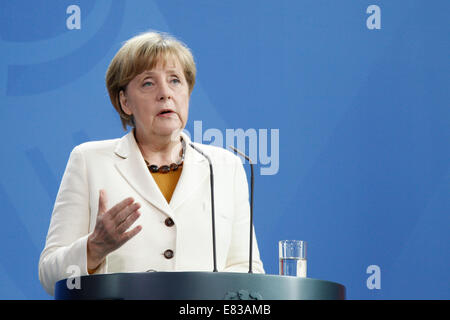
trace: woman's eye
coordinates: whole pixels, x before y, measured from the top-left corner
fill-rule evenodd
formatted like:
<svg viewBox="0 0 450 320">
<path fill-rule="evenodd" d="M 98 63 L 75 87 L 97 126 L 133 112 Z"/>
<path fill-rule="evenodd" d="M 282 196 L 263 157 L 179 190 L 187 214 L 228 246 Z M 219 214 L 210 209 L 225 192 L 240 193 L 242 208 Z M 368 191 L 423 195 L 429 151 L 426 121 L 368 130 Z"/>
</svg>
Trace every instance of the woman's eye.
<svg viewBox="0 0 450 320">
<path fill-rule="evenodd" d="M 172 80 L 171 78 L 171 82 L 175 84 L 178 84 L 182 82 L 177 78 L 173 78 Z"/>
<path fill-rule="evenodd" d="M 153 83 L 149 81 L 145 81 L 143 84 L 143 87 L 148 87 L 153 86 Z"/>
</svg>

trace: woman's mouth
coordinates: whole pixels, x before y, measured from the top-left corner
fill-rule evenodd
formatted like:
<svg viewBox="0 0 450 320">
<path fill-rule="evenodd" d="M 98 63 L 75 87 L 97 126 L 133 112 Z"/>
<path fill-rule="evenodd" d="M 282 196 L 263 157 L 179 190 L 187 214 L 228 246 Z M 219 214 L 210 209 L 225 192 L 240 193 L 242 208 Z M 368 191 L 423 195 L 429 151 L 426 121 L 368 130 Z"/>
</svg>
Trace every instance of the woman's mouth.
<svg viewBox="0 0 450 320">
<path fill-rule="evenodd" d="M 173 110 L 169 109 L 164 109 L 158 113 L 157 116 L 162 117 L 169 117 L 176 113 Z"/>
</svg>

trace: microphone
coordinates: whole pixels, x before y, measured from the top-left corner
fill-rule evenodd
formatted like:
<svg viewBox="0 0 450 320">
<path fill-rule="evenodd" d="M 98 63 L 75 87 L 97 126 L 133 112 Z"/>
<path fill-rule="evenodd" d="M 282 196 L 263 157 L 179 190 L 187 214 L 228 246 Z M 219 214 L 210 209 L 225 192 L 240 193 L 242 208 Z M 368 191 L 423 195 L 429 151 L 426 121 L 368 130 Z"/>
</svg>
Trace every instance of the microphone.
<svg viewBox="0 0 450 320">
<path fill-rule="evenodd" d="M 212 227 L 213 249 L 213 272 L 217 272 L 216 246 L 215 224 L 215 219 L 214 198 L 214 184 L 213 169 L 211 159 L 197 147 L 192 143 L 190 143 L 190 146 L 196 151 L 206 158 L 209 163 L 210 173 L 210 185 L 211 195 L 212 223 Z"/>
<path fill-rule="evenodd" d="M 249 269 L 248 273 L 253 273 L 252 268 L 252 263 L 253 241 L 253 210 L 254 188 L 254 166 L 250 158 L 232 146 L 230 144 L 229 148 L 230 148 L 236 153 L 237 153 L 243 157 L 247 160 L 248 160 L 251 168 L 251 187 L 250 208 L 250 240 L 249 259 Z"/>
</svg>

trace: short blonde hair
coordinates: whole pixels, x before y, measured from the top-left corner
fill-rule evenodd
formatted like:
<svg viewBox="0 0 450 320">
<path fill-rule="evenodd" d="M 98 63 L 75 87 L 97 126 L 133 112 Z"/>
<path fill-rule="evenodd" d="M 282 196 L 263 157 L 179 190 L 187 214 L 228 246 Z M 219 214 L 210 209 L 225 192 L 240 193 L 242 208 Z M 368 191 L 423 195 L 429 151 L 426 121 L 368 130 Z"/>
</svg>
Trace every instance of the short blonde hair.
<svg viewBox="0 0 450 320">
<path fill-rule="evenodd" d="M 121 91 L 125 89 L 129 82 L 137 75 L 156 66 L 158 62 L 166 63 L 171 58 L 176 57 L 180 63 L 189 87 L 189 94 L 191 94 L 195 83 L 196 73 L 196 68 L 193 56 L 190 50 L 185 44 L 168 34 L 154 31 L 150 31 L 136 36 L 126 41 L 113 58 L 108 68 L 106 75 L 106 84 L 111 102 L 118 113 L 119 113 L 124 130 L 127 130 L 127 126 L 134 127 L 134 120 L 132 116 L 126 114 L 121 107 L 119 96 Z"/>
</svg>

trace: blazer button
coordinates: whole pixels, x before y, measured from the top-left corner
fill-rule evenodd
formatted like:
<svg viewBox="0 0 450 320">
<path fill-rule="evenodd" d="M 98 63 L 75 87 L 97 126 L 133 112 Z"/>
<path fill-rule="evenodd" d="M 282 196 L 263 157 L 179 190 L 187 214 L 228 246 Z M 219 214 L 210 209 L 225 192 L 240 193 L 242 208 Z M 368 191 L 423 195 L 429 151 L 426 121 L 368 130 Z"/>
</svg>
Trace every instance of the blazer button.
<svg viewBox="0 0 450 320">
<path fill-rule="evenodd" d="M 174 225 L 174 221 L 170 218 L 167 218 L 165 221 L 165 225 L 168 227 L 172 227 Z"/>
<path fill-rule="evenodd" d="M 165 251 L 164 254 L 164 255 L 166 259 L 170 259 L 173 258 L 174 254 L 175 253 L 171 250 L 169 249 Z"/>
</svg>

